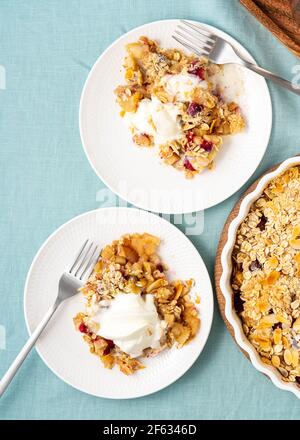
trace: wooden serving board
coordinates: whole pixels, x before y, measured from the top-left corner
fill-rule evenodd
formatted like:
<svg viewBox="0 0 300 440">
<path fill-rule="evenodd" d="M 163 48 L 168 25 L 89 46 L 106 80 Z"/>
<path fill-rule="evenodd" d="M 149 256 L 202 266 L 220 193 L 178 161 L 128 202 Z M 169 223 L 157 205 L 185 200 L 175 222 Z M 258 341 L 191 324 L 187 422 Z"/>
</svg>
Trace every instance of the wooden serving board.
<svg viewBox="0 0 300 440">
<path fill-rule="evenodd" d="M 235 205 L 228 217 L 223 228 L 220 238 L 218 246 L 217 251 L 215 262 L 215 269 L 214 273 L 216 293 L 219 307 L 222 317 L 230 333 L 235 341 L 234 331 L 231 325 L 228 321 L 225 315 L 225 299 L 222 293 L 220 286 L 220 279 L 223 271 L 221 261 L 221 254 L 225 245 L 227 241 L 229 224 L 230 225 L 234 218 L 236 218 L 239 212 L 240 206 L 245 196 L 254 190 L 261 179 L 264 175 L 269 173 L 273 171 L 279 167 L 282 163 L 279 163 L 274 166 L 268 170 L 250 186 Z M 248 354 L 238 345 L 241 350 L 247 358 L 249 358 Z"/>
<path fill-rule="evenodd" d="M 240 0 L 241 4 L 263 25 L 279 40 L 300 59 L 300 0 Z"/>
</svg>

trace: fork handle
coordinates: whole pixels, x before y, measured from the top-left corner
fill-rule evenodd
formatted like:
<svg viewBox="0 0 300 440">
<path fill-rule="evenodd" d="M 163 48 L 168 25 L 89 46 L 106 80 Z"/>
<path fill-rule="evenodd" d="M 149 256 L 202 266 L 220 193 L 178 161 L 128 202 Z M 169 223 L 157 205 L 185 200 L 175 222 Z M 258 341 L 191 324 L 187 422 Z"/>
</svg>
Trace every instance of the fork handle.
<svg viewBox="0 0 300 440">
<path fill-rule="evenodd" d="M 281 86 L 298 95 L 300 95 L 300 88 L 295 87 L 291 82 L 278 76 L 267 70 L 261 67 L 251 63 L 244 60 L 242 60 L 242 64 L 249 69 L 261 75 L 266 78 L 271 80 L 277 84 Z"/>
<path fill-rule="evenodd" d="M 36 328 L 31 335 L 21 350 L 3 377 L 0 382 L 0 397 L 1 397 L 12 380 L 22 364 L 31 350 L 35 344 L 40 335 L 48 323 L 60 303 L 61 302 L 57 300 L 50 308 Z"/>
</svg>

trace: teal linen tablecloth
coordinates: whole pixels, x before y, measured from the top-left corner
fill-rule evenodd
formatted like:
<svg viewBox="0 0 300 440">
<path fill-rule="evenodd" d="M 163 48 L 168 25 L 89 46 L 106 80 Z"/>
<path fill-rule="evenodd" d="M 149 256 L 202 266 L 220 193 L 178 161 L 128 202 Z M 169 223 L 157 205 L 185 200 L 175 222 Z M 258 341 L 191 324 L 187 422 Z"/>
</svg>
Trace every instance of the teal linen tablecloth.
<svg viewBox="0 0 300 440">
<path fill-rule="evenodd" d="M 78 127 L 78 110 L 81 91 L 89 70 L 101 52 L 118 37 L 131 29 L 144 23 L 162 19 L 181 17 L 203 21 L 216 26 L 232 35 L 244 45 L 261 65 L 291 79 L 293 68 L 300 62 L 234 0 L 49 0 L 0 0 L 0 176 L 1 181 L 0 198 L 1 283 L 0 310 L 0 375 L 3 374 L 27 338 L 23 312 L 23 290 L 26 273 L 35 254 L 44 241 L 57 227 L 77 214 L 99 207 L 96 194 L 104 186 L 92 170 L 82 150 Z M 300 402 L 291 394 L 280 390 L 254 368 L 238 349 L 228 332 L 216 308 L 211 334 L 203 352 L 191 370 L 174 384 L 160 392 L 144 398 L 126 401 L 113 401 L 93 397 L 75 390 L 57 378 L 44 364 L 34 350 L 0 402 L 0 419 L 142 419 L 300 419 Z M 299 97 L 270 84 L 274 113 L 272 134 L 266 154 L 255 174 L 239 192 L 221 204 L 206 211 L 204 233 L 190 237 L 203 257 L 212 277 L 218 237 L 228 214 L 241 193 L 253 180 L 274 163 L 300 152 Z M 6 332 L 6 350 L 4 346 L 4 328 Z"/>
</svg>

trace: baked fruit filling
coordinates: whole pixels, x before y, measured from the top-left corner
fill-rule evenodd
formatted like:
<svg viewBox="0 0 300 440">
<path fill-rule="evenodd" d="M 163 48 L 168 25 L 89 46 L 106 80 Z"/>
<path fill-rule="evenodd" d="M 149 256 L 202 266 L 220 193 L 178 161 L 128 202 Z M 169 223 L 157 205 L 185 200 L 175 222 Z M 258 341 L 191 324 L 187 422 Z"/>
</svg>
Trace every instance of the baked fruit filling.
<svg viewBox="0 0 300 440">
<path fill-rule="evenodd" d="M 160 156 L 165 163 L 185 173 L 186 177 L 190 178 L 206 169 L 212 169 L 214 159 L 222 144 L 222 136 L 237 133 L 244 129 L 245 123 L 239 107 L 235 102 L 225 102 L 224 96 L 220 96 L 217 85 L 213 82 L 222 67 L 211 63 L 205 58 L 198 58 L 188 55 L 176 49 L 163 49 L 155 42 L 143 36 L 136 42 L 126 45 L 127 54 L 124 63 L 126 84 L 118 86 L 115 91 L 121 111 L 132 133 L 133 140 L 137 145 L 145 147 L 157 146 Z"/>
<path fill-rule="evenodd" d="M 88 343 L 91 352 L 98 356 L 106 368 L 113 368 L 116 364 L 124 374 L 129 375 L 144 367 L 141 358 L 146 357 L 152 357 L 174 345 L 180 348 L 191 341 L 195 337 L 200 325 L 200 321 L 197 310 L 190 296 L 190 291 L 194 284 L 192 279 L 185 281 L 180 280 L 170 281 L 167 275 L 167 266 L 160 258 L 157 252 L 161 239 L 147 233 L 141 234 L 127 234 L 103 248 L 93 272 L 81 291 L 85 297 L 85 310 L 77 314 L 74 320 L 75 328 L 82 333 L 84 340 Z"/>
</svg>

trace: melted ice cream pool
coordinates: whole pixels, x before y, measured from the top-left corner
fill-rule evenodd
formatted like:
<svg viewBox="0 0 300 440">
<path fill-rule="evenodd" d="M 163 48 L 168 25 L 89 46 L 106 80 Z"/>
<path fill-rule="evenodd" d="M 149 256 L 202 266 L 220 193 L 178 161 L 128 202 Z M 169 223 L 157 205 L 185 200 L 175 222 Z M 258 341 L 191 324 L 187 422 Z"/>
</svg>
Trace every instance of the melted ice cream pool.
<svg viewBox="0 0 300 440">
<path fill-rule="evenodd" d="M 214 75 L 210 77 L 213 89 L 220 94 L 224 98 L 227 103 L 232 101 L 236 102 L 240 105 L 244 105 L 245 88 L 244 83 L 244 74 L 243 69 L 239 66 L 231 64 L 223 65 L 222 68 L 219 72 Z"/>
<path fill-rule="evenodd" d="M 159 318 L 154 302 L 153 295 L 148 294 L 143 297 L 139 294 L 129 293 L 119 293 L 110 303 L 109 307 L 100 309 L 91 319 L 101 325 L 97 334 L 107 339 L 111 340 L 123 351 L 133 357 L 137 357 L 143 354 L 143 349 L 150 348 L 156 349 L 160 348 L 160 341 L 164 333 L 165 327 L 165 322 Z"/>
<path fill-rule="evenodd" d="M 169 103 L 162 103 L 158 98 L 154 97 L 151 100 L 146 98 L 140 101 L 137 111 L 135 112 L 126 113 L 125 119 L 126 118 L 132 131 L 153 136 L 155 144 L 163 144 L 169 141 L 179 139 L 182 135 L 180 124 L 178 120 L 179 110 L 175 104 Z"/>
<path fill-rule="evenodd" d="M 162 85 L 168 94 L 176 98 L 178 101 L 183 102 L 191 101 L 192 93 L 196 87 L 200 87 L 206 89 L 209 87 L 206 81 L 201 79 L 197 76 L 193 74 L 186 73 L 184 74 L 180 73 L 178 74 L 169 74 L 164 76 L 161 80 Z"/>
</svg>

